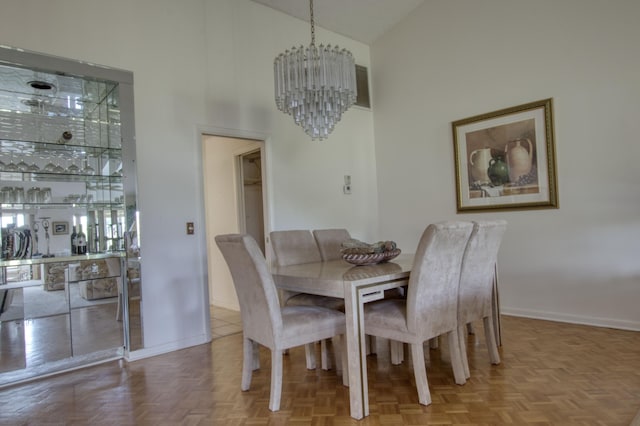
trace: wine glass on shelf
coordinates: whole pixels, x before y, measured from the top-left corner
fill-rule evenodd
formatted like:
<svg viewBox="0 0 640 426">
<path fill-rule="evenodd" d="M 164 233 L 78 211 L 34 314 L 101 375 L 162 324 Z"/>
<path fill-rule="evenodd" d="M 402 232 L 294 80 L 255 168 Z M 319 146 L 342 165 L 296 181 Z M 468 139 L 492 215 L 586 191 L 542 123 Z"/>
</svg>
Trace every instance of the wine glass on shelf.
<svg viewBox="0 0 640 426">
<path fill-rule="evenodd" d="M 27 169 L 28 172 L 35 173 L 40 171 L 40 169 L 38 165 L 37 165 L 35 161 L 33 161 L 32 164 L 29 165 Z"/>
<path fill-rule="evenodd" d="M 29 170 L 29 164 L 27 164 L 22 158 L 21 160 L 17 165 L 18 171 L 21 172 L 28 172 Z"/>
<path fill-rule="evenodd" d="M 63 154 L 59 153 L 57 156 L 57 163 L 54 168 L 54 172 L 57 173 L 61 174 L 66 172 L 66 169 L 59 164 L 61 163 L 63 156 Z"/>
<path fill-rule="evenodd" d="M 11 151 L 10 158 L 10 163 L 5 165 L 4 170 L 6 172 L 19 172 L 18 167 L 13 158 L 13 151 Z"/>
<path fill-rule="evenodd" d="M 67 166 L 66 171 L 67 173 L 72 174 L 77 174 L 80 172 L 80 168 L 75 164 L 75 160 L 76 160 L 75 156 L 72 156 L 70 160 L 70 164 Z"/>
<path fill-rule="evenodd" d="M 27 172 L 29 168 L 29 164 L 27 164 L 24 160 L 24 152 L 22 152 L 20 161 L 18 162 L 17 167 L 18 171 L 23 172 Z"/>
<path fill-rule="evenodd" d="M 52 158 L 49 158 L 49 162 L 44 166 L 43 171 L 49 173 L 54 173 L 56 165 L 53 162 Z"/>
<path fill-rule="evenodd" d="M 24 149 L 25 149 L 24 145 L 21 145 L 17 143 L 14 146 L 16 155 L 19 155 L 20 160 L 15 166 L 18 172 L 26 172 L 28 168 L 28 164 L 24 161 L 25 155 Z M 12 154 L 12 160 L 13 158 L 13 152 Z"/>
<path fill-rule="evenodd" d="M 84 165 L 81 171 L 82 174 L 87 175 L 95 175 L 95 169 L 90 166 L 88 162 L 88 158 L 87 156 L 84 160 Z"/>
</svg>

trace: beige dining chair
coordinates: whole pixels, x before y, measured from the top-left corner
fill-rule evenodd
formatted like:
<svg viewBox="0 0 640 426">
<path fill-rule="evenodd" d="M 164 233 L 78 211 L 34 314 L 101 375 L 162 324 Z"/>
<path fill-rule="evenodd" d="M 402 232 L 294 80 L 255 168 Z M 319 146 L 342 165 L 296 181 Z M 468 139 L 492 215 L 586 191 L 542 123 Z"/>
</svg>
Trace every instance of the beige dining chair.
<svg viewBox="0 0 640 426">
<path fill-rule="evenodd" d="M 498 253 L 507 225 L 506 220 L 474 221 L 474 227 L 466 247 L 462 261 L 458 302 L 458 315 L 460 350 L 466 377 L 470 377 L 468 357 L 466 347 L 466 339 L 465 326 L 477 320 L 483 320 L 485 341 L 489 353 L 490 363 L 499 365 L 500 361 L 493 324 L 493 284 Z"/>
<path fill-rule="evenodd" d="M 451 362 L 456 383 L 462 385 L 466 381 L 460 353 L 458 334 L 457 307 L 461 265 L 463 254 L 473 227 L 471 222 L 443 222 L 429 225 L 423 233 L 418 245 L 409 279 L 407 299 L 385 299 L 364 305 L 364 314 L 365 333 L 410 344 L 414 374 L 420 404 L 429 405 L 431 401 L 426 371 L 423 344 L 430 339 L 442 335 L 447 335 L 449 344 Z"/>
<path fill-rule="evenodd" d="M 342 259 L 342 243 L 351 239 L 350 233 L 345 229 L 321 229 L 317 230 L 313 230 L 313 236 L 316 242 L 320 252 L 322 260 L 326 261 Z"/>
<path fill-rule="evenodd" d="M 215 240 L 229 268 L 240 305 L 243 331 L 243 360 L 241 390 L 245 391 L 250 388 L 252 372 L 257 363 L 257 343 L 271 349 L 271 380 L 269 410 L 279 411 L 281 397 L 283 366 L 283 351 L 295 347 L 345 334 L 345 318 L 342 312 L 317 306 L 280 306 L 277 290 L 263 254 L 254 239 L 250 235 L 229 234 L 216 236 Z M 346 352 L 342 351 L 343 362 L 346 363 Z"/>
<path fill-rule="evenodd" d="M 342 243 L 352 238 L 348 230 L 341 228 L 332 228 L 330 229 L 323 229 L 313 230 L 312 232 L 318 247 L 323 261 L 328 261 L 342 259 Z M 390 341 L 390 351 L 393 365 L 397 365 L 401 363 L 403 359 L 403 348 L 401 343 Z M 377 345 L 375 337 L 367 335 L 365 340 L 366 344 L 366 351 L 367 355 L 375 353 Z M 385 291 L 385 298 L 404 297 L 404 288 L 397 288 Z"/>
<path fill-rule="evenodd" d="M 270 232 L 270 239 L 276 266 L 282 266 L 318 262 L 322 260 L 321 252 L 310 230 L 282 230 Z M 344 300 L 339 298 L 286 291 L 281 291 L 284 306 L 319 306 L 344 312 Z M 327 341 L 321 341 L 321 368 L 327 371 L 331 366 Z M 316 365 L 314 344 L 306 346 L 307 369 L 315 369 Z M 341 370 L 341 365 L 338 361 L 336 368 Z"/>
</svg>

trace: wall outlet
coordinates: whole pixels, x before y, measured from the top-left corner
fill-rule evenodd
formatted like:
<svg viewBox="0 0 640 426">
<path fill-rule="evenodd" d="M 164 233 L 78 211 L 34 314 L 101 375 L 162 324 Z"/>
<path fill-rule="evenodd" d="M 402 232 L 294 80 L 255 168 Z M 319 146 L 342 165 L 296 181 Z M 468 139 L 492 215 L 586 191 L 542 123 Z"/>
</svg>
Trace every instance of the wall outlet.
<svg viewBox="0 0 640 426">
<path fill-rule="evenodd" d="M 343 193 L 346 194 L 351 194 L 351 185 L 349 184 L 345 184 L 343 187 Z"/>
</svg>

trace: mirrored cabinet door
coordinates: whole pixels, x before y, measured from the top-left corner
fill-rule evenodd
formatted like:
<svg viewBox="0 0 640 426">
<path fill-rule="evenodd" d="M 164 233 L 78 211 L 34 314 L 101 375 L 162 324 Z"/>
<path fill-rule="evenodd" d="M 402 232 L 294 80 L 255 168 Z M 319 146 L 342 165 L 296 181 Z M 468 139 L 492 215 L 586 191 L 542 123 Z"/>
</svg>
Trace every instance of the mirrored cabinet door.
<svg viewBox="0 0 640 426">
<path fill-rule="evenodd" d="M 130 351 L 143 348 L 141 309 L 140 247 L 137 209 L 133 104 L 133 77 L 131 72 L 0 46 L 0 205 L 2 248 L 0 263 L 0 386 L 104 360 L 122 358 Z"/>
</svg>

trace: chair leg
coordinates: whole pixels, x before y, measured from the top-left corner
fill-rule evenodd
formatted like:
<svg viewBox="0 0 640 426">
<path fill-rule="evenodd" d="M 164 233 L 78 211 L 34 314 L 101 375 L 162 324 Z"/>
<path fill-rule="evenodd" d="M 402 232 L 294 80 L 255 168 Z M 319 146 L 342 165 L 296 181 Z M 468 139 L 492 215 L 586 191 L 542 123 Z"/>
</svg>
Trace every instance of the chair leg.
<svg viewBox="0 0 640 426">
<path fill-rule="evenodd" d="M 306 366 L 308 370 L 312 370 L 316 369 L 315 345 L 315 343 L 310 343 L 305 345 Z"/>
<path fill-rule="evenodd" d="M 369 355 L 376 354 L 376 336 L 366 335 L 365 336 L 366 355 Z"/>
<path fill-rule="evenodd" d="M 329 351 L 328 345 L 329 341 L 329 339 L 324 339 L 320 341 L 321 349 L 321 368 L 326 371 L 331 369 L 331 360 L 328 353 Z"/>
<path fill-rule="evenodd" d="M 338 375 L 342 374 L 343 369 L 342 366 L 343 365 L 341 356 L 342 344 L 344 343 L 340 337 L 341 336 L 336 336 L 331 339 L 333 349 L 334 357 L 335 368 Z"/>
<path fill-rule="evenodd" d="M 419 403 L 423 405 L 427 405 L 431 404 L 431 399 L 428 384 L 424 359 L 424 352 L 422 343 L 417 344 L 411 343 L 411 351 L 415 381 L 418 393 Z"/>
<path fill-rule="evenodd" d="M 474 328 L 473 323 L 469 323 L 466 325 L 467 333 L 472 335 L 476 333 L 475 332 Z"/>
<path fill-rule="evenodd" d="M 281 350 L 272 350 L 271 353 L 272 363 L 270 395 L 269 408 L 272 411 L 278 411 L 280 407 L 282 384 L 283 355 Z"/>
<path fill-rule="evenodd" d="M 393 340 L 389 340 L 390 354 L 391 361 L 392 365 L 398 365 L 402 363 L 404 359 L 404 347 L 402 342 L 397 341 Z"/>
<path fill-rule="evenodd" d="M 501 364 L 500 356 L 497 348 L 497 344 L 495 336 L 495 331 L 493 325 L 492 316 L 488 316 L 483 319 L 483 321 L 485 332 L 485 337 L 486 343 L 489 353 L 490 360 L 492 364 Z"/>
<path fill-rule="evenodd" d="M 254 371 L 259 369 L 260 367 L 259 350 L 259 346 L 257 342 L 253 342 L 253 369 Z"/>
<path fill-rule="evenodd" d="M 249 390 L 252 377 L 252 373 L 254 364 L 254 342 L 247 338 L 243 338 L 243 366 L 242 371 L 241 390 L 245 391 Z"/>
<path fill-rule="evenodd" d="M 466 383 L 465 373 L 464 370 L 463 363 L 461 358 L 459 341 L 458 332 L 457 328 L 456 328 L 448 333 L 448 342 L 452 368 L 453 368 L 455 383 L 461 385 Z"/>
<path fill-rule="evenodd" d="M 470 377 L 470 372 L 469 367 L 467 350 L 466 345 L 466 339 L 465 326 L 463 325 L 458 327 L 458 337 L 460 352 L 461 357 L 464 370 L 465 377 L 468 378 Z"/>
</svg>

